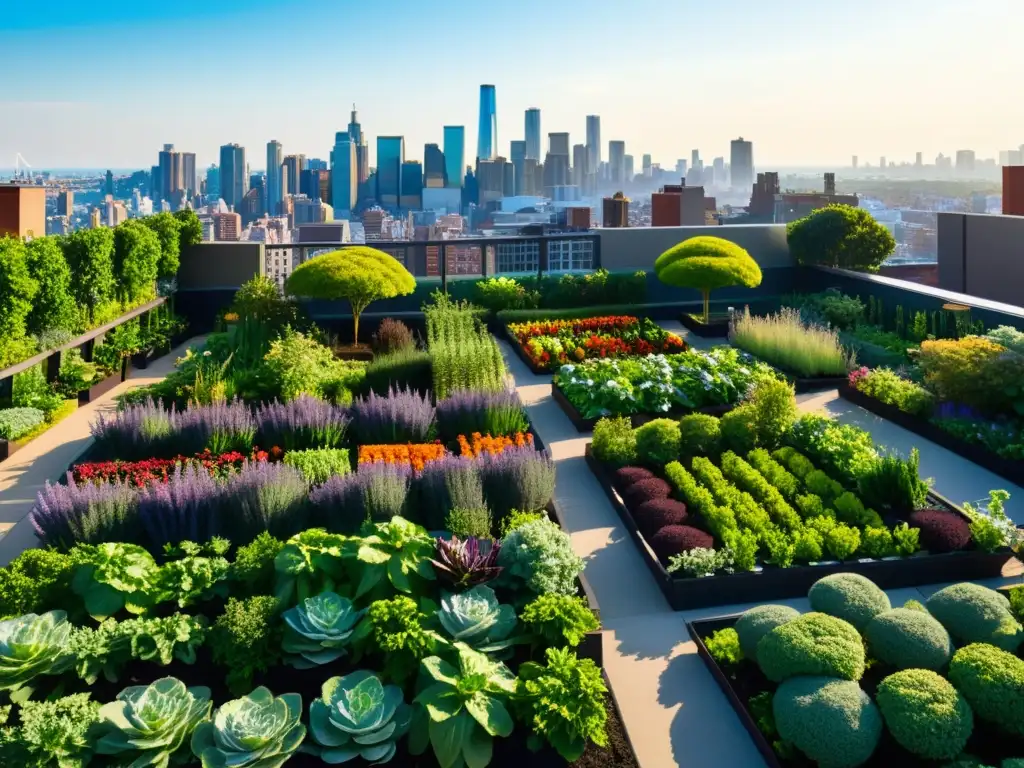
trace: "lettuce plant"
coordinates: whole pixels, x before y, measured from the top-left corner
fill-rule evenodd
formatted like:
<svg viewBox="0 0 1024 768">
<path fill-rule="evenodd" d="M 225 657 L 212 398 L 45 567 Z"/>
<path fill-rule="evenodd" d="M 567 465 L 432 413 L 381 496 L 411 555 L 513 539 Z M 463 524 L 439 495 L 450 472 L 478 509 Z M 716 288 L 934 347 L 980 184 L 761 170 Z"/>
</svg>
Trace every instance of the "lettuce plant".
<svg viewBox="0 0 1024 768">
<path fill-rule="evenodd" d="M 193 754 L 201 760 L 203 766 L 231 766 L 235 768 L 278 768 L 290 759 L 305 737 L 307 728 L 299 721 L 302 714 L 302 700 L 298 694 L 290 693 L 275 698 L 267 688 L 259 687 L 250 694 L 226 703 L 216 710 L 211 721 L 201 722 L 192 734 L 191 747 Z"/>
<path fill-rule="evenodd" d="M 362 573 L 355 595 L 357 599 L 381 583 L 386 575 L 395 590 L 408 594 L 413 592 L 413 577 L 431 581 L 436 579 L 430 560 L 434 547 L 434 541 L 422 527 L 396 516 L 390 522 L 374 524 L 370 534 L 354 541 L 358 546 L 356 554 Z"/>
<path fill-rule="evenodd" d="M 168 765 L 199 723 L 209 718 L 211 708 L 210 689 L 203 687 L 187 688 L 182 681 L 166 676 L 147 686 L 131 686 L 121 691 L 115 701 L 101 706 L 97 728 L 96 754 L 116 756 L 115 762 L 124 765 L 164 767 Z"/>
<path fill-rule="evenodd" d="M 479 585 L 465 592 L 443 595 L 438 618 L 443 628 L 453 640 L 464 643 L 481 652 L 492 653 L 505 650 L 515 643 L 515 638 L 510 636 L 516 627 L 517 619 L 513 606 L 500 604 L 493 591 L 489 586 Z"/>
<path fill-rule="evenodd" d="M 336 660 L 346 653 L 346 647 L 357 624 L 365 612 L 355 610 L 350 600 L 329 591 L 307 599 L 284 613 L 285 631 L 282 647 L 285 653 L 287 662 L 298 669 L 308 669 Z"/>
<path fill-rule="evenodd" d="M 0 622 L 0 690 L 16 691 L 38 675 L 60 673 L 68 664 L 65 652 L 71 628 L 63 611 L 51 611 L 40 615 L 30 614 Z"/>
<path fill-rule="evenodd" d="M 274 593 L 284 604 L 293 604 L 326 591 L 332 591 L 346 575 L 342 560 L 346 552 L 347 536 L 331 533 L 319 528 L 306 530 L 291 537 L 278 552 L 274 561 L 276 576 Z"/>
<path fill-rule="evenodd" d="M 460 540 L 458 536 L 453 535 L 449 541 L 441 538 L 436 539 L 434 558 L 430 562 L 440 580 L 456 590 L 470 588 L 494 579 L 501 573 L 501 569 L 497 564 L 497 559 L 501 549 L 501 542 L 469 537 Z"/>
<path fill-rule="evenodd" d="M 410 597 L 401 595 L 389 600 L 377 600 L 369 606 L 364 620 L 360 623 L 351 640 L 356 649 L 356 661 L 368 650 L 385 654 L 382 676 L 389 681 L 402 682 L 414 673 L 422 659 L 440 652 L 446 641 L 442 635 L 428 626 L 428 622 L 438 609 L 431 600 L 422 599 L 420 605 Z"/>
<path fill-rule="evenodd" d="M 408 731 L 412 709 L 404 702 L 402 689 L 395 685 L 384 685 L 372 672 L 361 670 L 342 677 L 332 677 L 322 685 L 322 697 L 312 702 L 310 708 L 310 730 L 314 744 L 306 748 L 327 763 L 342 763 L 359 757 L 373 765 L 389 762 L 396 753 L 396 742 Z"/>
<path fill-rule="evenodd" d="M 520 617 L 527 629 L 531 632 L 544 644 L 550 646 L 578 646 L 587 633 L 597 630 L 600 624 L 585 600 L 581 597 L 557 594 L 550 594 L 539 596 L 525 606 Z"/>
<path fill-rule="evenodd" d="M 72 591 L 83 599 L 87 613 L 99 620 L 115 615 L 123 609 L 135 614 L 145 613 L 156 601 L 158 566 L 150 553 L 141 546 L 121 543 L 104 543 L 97 545 L 80 545 L 74 551 L 80 563 L 75 569 L 71 583 Z"/>
<path fill-rule="evenodd" d="M 423 686 L 414 703 L 420 706 L 413 720 L 409 746 L 411 754 L 422 754 L 429 743 L 441 768 L 451 768 L 464 765 L 485 766 L 490 762 L 493 751 L 493 737 L 508 737 L 513 729 L 513 722 L 505 704 L 516 691 L 516 679 L 503 663 L 496 662 L 460 642 L 455 645 L 458 661 L 457 667 L 436 656 L 424 659 L 421 664 L 421 682 Z"/>
<path fill-rule="evenodd" d="M 223 556 L 230 547 L 230 541 L 215 536 L 207 545 L 201 545 L 186 540 L 177 547 L 165 546 L 165 555 L 169 557 L 181 557 L 164 564 L 160 569 L 158 576 L 159 601 L 176 600 L 179 608 L 184 608 L 197 602 L 217 596 L 226 597 L 228 592 L 227 579 L 231 565 Z"/>
</svg>

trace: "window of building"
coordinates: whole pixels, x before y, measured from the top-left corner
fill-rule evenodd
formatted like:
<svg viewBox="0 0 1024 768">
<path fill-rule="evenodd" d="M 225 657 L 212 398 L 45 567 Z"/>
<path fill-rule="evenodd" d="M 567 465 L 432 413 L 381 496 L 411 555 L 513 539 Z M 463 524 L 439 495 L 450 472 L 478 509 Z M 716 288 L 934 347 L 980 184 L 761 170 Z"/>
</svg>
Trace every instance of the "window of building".
<svg viewBox="0 0 1024 768">
<path fill-rule="evenodd" d="M 562 240 L 552 240 L 548 242 L 548 271 L 558 272 L 589 270 L 593 269 L 594 255 L 594 244 L 591 239 L 573 238 Z"/>
<path fill-rule="evenodd" d="M 538 241 L 518 241 L 510 243 L 496 243 L 497 260 L 497 272 L 504 273 L 538 272 L 539 267 L 540 249 Z"/>
</svg>

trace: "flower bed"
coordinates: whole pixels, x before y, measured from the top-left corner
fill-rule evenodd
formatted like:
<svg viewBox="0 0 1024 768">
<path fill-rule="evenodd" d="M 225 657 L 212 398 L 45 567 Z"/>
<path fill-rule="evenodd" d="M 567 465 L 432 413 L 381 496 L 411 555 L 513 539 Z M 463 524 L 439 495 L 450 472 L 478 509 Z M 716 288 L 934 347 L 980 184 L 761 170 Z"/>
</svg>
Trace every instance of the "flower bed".
<svg viewBox="0 0 1024 768">
<path fill-rule="evenodd" d="M 809 592 L 811 612 L 802 615 L 787 606 L 761 605 L 743 614 L 688 623 L 689 636 L 769 766 L 776 768 L 816 765 L 843 766 L 1012 765 L 1024 754 L 1019 685 L 1008 682 L 1024 675 L 1020 646 L 1024 631 L 1004 596 L 976 584 L 962 582 L 939 591 L 922 603 L 910 600 L 904 607 L 892 606 L 886 594 L 869 581 L 847 573 L 816 582 Z M 984 613 L 991 617 L 988 624 L 979 618 Z"/>
<path fill-rule="evenodd" d="M 170 459 L 149 459 L 138 461 L 109 461 L 76 463 L 72 468 L 72 477 L 75 483 L 108 483 L 123 482 L 131 486 L 142 487 L 153 482 L 168 482 L 178 466 L 201 466 L 216 477 L 224 477 L 238 471 L 247 460 L 259 462 L 268 460 L 269 455 L 267 451 L 254 450 L 248 455 L 235 451 L 215 455 L 208 451 L 192 456 L 180 456 Z"/>
<path fill-rule="evenodd" d="M 477 431 L 468 438 L 464 435 L 459 435 L 458 440 L 460 451 L 460 455 L 470 457 L 478 457 L 483 454 L 496 455 L 502 453 L 505 449 L 514 447 L 516 448 L 535 447 L 533 432 L 518 432 L 511 436 L 492 437 L 491 435 L 482 435 Z"/>
<path fill-rule="evenodd" d="M 566 363 L 583 361 L 588 359 L 615 358 L 684 351 L 687 347 L 681 338 L 662 329 L 647 317 L 642 320 L 632 316 L 610 316 L 579 319 L 572 319 L 509 324 L 507 328 L 513 347 L 535 374 L 553 370 Z"/>
<path fill-rule="evenodd" d="M 414 470 L 422 470 L 427 462 L 437 460 L 443 457 L 446 452 L 445 448 L 440 442 L 427 444 L 387 445 L 360 445 L 358 449 L 358 461 L 360 465 L 377 463 L 410 465 Z"/>
</svg>

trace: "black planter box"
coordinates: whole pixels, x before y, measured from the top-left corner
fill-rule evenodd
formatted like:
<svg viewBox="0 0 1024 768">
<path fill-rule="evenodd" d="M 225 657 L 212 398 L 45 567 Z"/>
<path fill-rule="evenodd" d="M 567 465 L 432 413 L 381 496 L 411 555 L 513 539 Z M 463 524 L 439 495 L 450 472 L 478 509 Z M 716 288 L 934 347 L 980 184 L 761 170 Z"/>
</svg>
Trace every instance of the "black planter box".
<svg viewBox="0 0 1024 768">
<path fill-rule="evenodd" d="M 80 406 L 90 403 L 110 391 L 127 378 L 127 359 L 122 360 L 122 368 L 120 372 L 111 375 L 92 385 L 89 389 L 78 392 L 78 401 Z"/>
<path fill-rule="evenodd" d="M 954 580 L 977 580 L 1000 577 L 1004 565 L 1014 556 L 1008 549 L 987 553 L 975 550 L 938 554 L 924 554 L 885 560 L 864 559 L 817 565 L 797 565 L 787 568 L 764 566 L 761 571 L 719 575 L 702 578 L 677 577 L 668 573 L 646 542 L 612 484 L 610 472 L 593 456 L 589 442 L 585 454 L 586 461 L 618 514 L 667 600 L 675 611 L 741 603 L 761 602 L 803 596 L 816 581 L 825 576 L 842 572 L 858 573 L 870 579 L 883 589 L 909 587 Z M 929 491 L 929 504 L 950 509 L 964 516 L 963 511 L 938 494 Z"/>
<path fill-rule="evenodd" d="M 0 462 L 1 462 L 9 458 L 22 448 L 23 444 L 16 441 L 10 441 L 4 438 L 0 438 Z"/>
<path fill-rule="evenodd" d="M 925 419 L 905 412 L 896 407 L 882 402 L 861 392 L 846 382 L 838 388 L 840 396 L 849 401 L 974 463 L 1016 484 L 1024 484 L 1024 461 L 1003 458 L 986 447 L 967 442 L 933 424 Z"/>
<path fill-rule="evenodd" d="M 537 375 L 550 375 L 553 371 L 541 366 L 536 365 L 528 355 L 516 336 L 511 332 L 507 325 L 503 325 L 502 330 L 506 341 L 508 342 L 515 353 L 523 362 L 531 372 Z"/>
<path fill-rule="evenodd" d="M 797 394 L 819 391 L 837 388 L 847 382 L 847 376 L 835 377 L 817 377 L 803 378 L 783 372 L 793 383 Z"/>
<path fill-rule="evenodd" d="M 658 418 L 677 418 L 692 413 L 700 413 L 717 416 L 721 416 L 735 408 L 738 404 L 731 404 L 712 406 L 694 410 L 674 409 L 667 412 L 654 414 L 650 413 L 633 414 L 629 416 L 632 426 L 636 428 Z M 552 398 L 570 420 L 579 433 L 592 432 L 600 417 L 592 419 L 584 418 L 571 402 L 564 395 L 556 384 L 552 381 Z"/>
<path fill-rule="evenodd" d="M 679 317 L 681 324 L 694 335 L 705 338 L 724 338 L 728 337 L 730 321 L 728 315 L 711 315 L 709 323 L 704 323 L 702 319 L 690 313 L 683 312 Z"/>
</svg>

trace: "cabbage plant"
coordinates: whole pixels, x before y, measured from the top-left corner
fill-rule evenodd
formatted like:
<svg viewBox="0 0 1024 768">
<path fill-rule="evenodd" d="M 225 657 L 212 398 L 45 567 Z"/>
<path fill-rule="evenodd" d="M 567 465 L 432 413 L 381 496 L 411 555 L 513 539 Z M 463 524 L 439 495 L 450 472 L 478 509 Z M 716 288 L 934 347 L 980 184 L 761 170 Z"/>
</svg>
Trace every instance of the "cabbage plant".
<svg viewBox="0 0 1024 768">
<path fill-rule="evenodd" d="M 350 600 L 333 592 L 326 592 L 307 599 L 284 613 L 286 628 L 282 647 L 286 654 L 288 663 L 299 669 L 307 669 L 334 661 L 346 653 L 345 648 L 357 624 L 365 612 L 355 610 Z"/>
<path fill-rule="evenodd" d="M 104 543 L 97 545 L 79 545 L 74 549 L 80 563 L 75 568 L 71 583 L 72 591 L 83 599 L 87 612 L 94 618 L 100 621 L 125 609 L 132 614 L 144 614 L 156 601 L 159 568 L 152 555 L 143 547 L 124 543 Z"/>
<path fill-rule="evenodd" d="M 201 722 L 194 731 L 191 741 L 192 752 L 200 759 L 204 768 L 278 768 L 290 759 L 305 737 L 307 728 L 299 721 L 302 714 L 302 700 L 298 694 L 291 693 L 275 698 L 267 688 L 259 687 L 248 695 L 228 702 L 215 710 L 212 721 Z"/>
<path fill-rule="evenodd" d="M 500 604 L 492 589 L 483 584 L 461 593 L 445 594 L 442 599 L 438 617 L 445 631 L 456 641 L 460 641 L 481 652 L 492 653 L 506 649 L 516 641 L 510 636 L 516 626 L 517 619 L 514 607 L 507 604 Z"/>
<path fill-rule="evenodd" d="M 434 551 L 434 541 L 424 528 L 396 515 L 389 522 L 372 525 L 372 533 L 362 538 L 353 540 L 361 572 L 361 576 L 355 595 L 356 599 L 366 594 L 387 578 L 394 589 L 405 594 L 413 593 L 413 585 L 416 579 L 433 581 L 436 577 L 430 561 Z"/>
<path fill-rule="evenodd" d="M 119 765 L 166 767 L 199 723 L 209 718 L 211 708 L 210 691 L 207 687 L 187 688 L 184 683 L 172 676 L 158 680 L 147 686 L 131 686 L 121 691 L 114 702 L 107 703 L 100 709 L 97 730 L 96 754 L 117 756 L 113 762 Z"/>
<path fill-rule="evenodd" d="M 65 611 L 51 611 L 41 615 L 29 614 L 0 622 L 0 690 L 16 690 L 38 675 L 59 673 L 71 663 L 71 659 L 64 654 L 72 627 L 67 621 Z"/>
<path fill-rule="evenodd" d="M 342 677 L 333 677 L 323 684 L 321 697 L 310 705 L 310 730 L 314 745 L 307 745 L 303 750 L 317 754 L 325 763 L 340 763 L 359 757 L 374 765 L 389 762 L 396 752 L 396 743 L 408 730 L 412 709 L 404 702 L 401 687 L 383 684 L 372 672 L 361 670 Z"/>
</svg>

